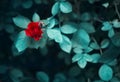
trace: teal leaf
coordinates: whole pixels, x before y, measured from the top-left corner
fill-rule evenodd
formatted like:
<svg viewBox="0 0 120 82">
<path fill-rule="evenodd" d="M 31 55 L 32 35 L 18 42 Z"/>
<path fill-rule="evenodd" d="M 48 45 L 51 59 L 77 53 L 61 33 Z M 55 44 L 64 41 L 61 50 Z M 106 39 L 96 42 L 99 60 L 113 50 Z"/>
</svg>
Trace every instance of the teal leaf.
<svg viewBox="0 0 120 82">
<path fill-rule="evenodd" d="M 23 72 L 21 70 L 17 69 L 13 69 L 11 70 L 10 71 L 10 75 L 9 73 L 11 80 L 12 78 L 13 82 L 15 81 L 19 81 L 19 78 L 23 78 L 24 76 Z"/>
<path fill-rule="evenodd" d="M 107 3 L 103 3 L 102 5 L 103 7 L 108 8 L 109 4 L 108 1 Z"/>
<path fill-rule="evenodd" d="M 100 46 L 101 44 L 101 48 L 107 48 L 109 45 L 109 40 L 108 39 L 104 39 L 101 43 Z"/>
<path fill-rule="evenodd" d="M 62 34 L 63 40 L 61 43 L 59 43 L 61 49 L 66 52 L 69 53 L 70 53 L 72 48 L 72 44 L 70 40 L 67 36 L 63 35 Z"/>
<path fill-rule="evenodd" d="M 81 24 L 80 22 L 80 28 L 84 29 L 87 33 L 94 33 L 95 31 L 95 27 L 90 23 L 86 22 L 82 22 Z"/>
<path fill-rule="evenodd" d="M 21 28 L 25 28 L 23 29 L 27 28 L 27 26 L 30 22 L 31 21 L 27 18 L 22 16 L 16 16 L 18 17 L 14 17 L 13 20 L 14 24 L 19 27 Z"/>
<path fill-rule="evenodd" d="M 112 25 L 108 22 L 103 22 L 103 27 L 100 29 L 103 31 L 107 31 L 111 29 L 112 29 Z"/>
<path fill-rule="evenodd" d="M 101 48 L 100 47 L 97 43 L 93 42 L 91 44 L 90 42 L 90 47 L 97 50 Z"/>
<path fill-rule="evenodd" d="M 112 21 L 113 27 L 116 28 L 120 28 L 120 23 L 117 18 L 116 20 Z"/>
<path fill-rule="evenodd" d="M 29 43 L 29 38 L 26 36 L 25 31 L 21 31 L 18 35 L 18 37 L 15 43 L 15 45 L 18 51 L 20 52 L 24 50 L 28 47 Z"/>
<path fill-rule="evenodd" d="M 47 28 L 52 28 L 57 24 L 57 20 L 54 18 L 49 18 L 48 20 L 49 22 L 47 26 Z"/>
<path fill-rule="evenodd" d="M 83 54 L 76 54 L 72 57 L 72 61 L 73 63 L 79 61 L 83 56 Z"/>
<path fill-rule="evenodd" d="M 114 29 L 110 29 L 108 32 L 108 37 L 110 38 L 114 36 L 115 34 Z"/>
<path fill-rule="evenodd" d="M 55 28 L 53 29 L 47 29 L 47 34 L 49 38 L 54 39 L 57 43 L 61 43 L 63 40 L 62 34 L 61 33 L 59 29 Z"/>
<path fill-rule="evenodd" d="M 117 61 L 118 63 L 117 59 L 115 59 L 113 60 L 108 63 L 107 64 L 111 66 L 113 66 L 117 65 Z"/>
<path fill-rule="evenodd" d="M 82 47 L 86 47 L 85 48 L 89 45 L 90 39 L 89 35 L 85 30 L 81 29 L 78 31 L 78 35 L 79 41 Z"/>
<path fill-rule="evenodd" d="M 69 13 L 72 12 L 72 7 L 71 3 L 70 3 L 66 1 L 62 1 L 60 4 L 60 8 L 61 12 L 65 13 Z"/>
<path fill-rule="evenodd" d="M 32 19 L 32 21 L 37 22 L 41 21 L 40 20 L 40 18 L 38 14 L 36 13 L 34 13 Z"/>
<path fill-rule="evenodd" d="M 67 34 L 71 34 L 77 31 L 76 26 L 72 24 L 65 24 L 61 27 L 60 28 L 61 32 Z"/>
<path fill-rule="evenodd" d="M 50 80 L 49 81 L 49 76 L 44 72 L 40 71 L 42 72 L 37 72 L 36 74 L 36 78 L 41 82 L 49 82 Z"/>
<path fill-rule="evenodd" d="M 10 24 L 7 24 L 5 30 L 9 33 L 14 33 L 15 29 L 14 31 L 14 26 Z"/>
<path fill-rule="evenodd" d="M 93 49 L 90 47 L 86 47 L 84 50 L 84 52 L 88 53 L 92 51 Z"/>
<path fill-rule="evenodd" d="M 68 73 L 70 77 L 74 77 L 79 76 L 80 73 L 81 75 L 81 69 L 76 65 L 77 66 L 73 66 L 69 69 Z"/>
<path fill-rule="evenodd" d="M 84 54 L 84 59 L 89 62 L 93 61 L 92 60 L 92 57 L 88 54 Z"/>
<path fill-rule="evenodd" d="M 120 47 L 120 33 L 116 33 L 111 39 L 112 43 L 117 47 Z"/>
<path fill-rule="evenodd" d="M 101 66 L 99 70 L 99 76 L 102 80 L 107 81 L 111 80 L 113 76 L 113 72 L 112 68 L 105 64 Z"/>
<path fill-rule="evenodd" d="M 83 58 L 81 59 L 80 59 L 77 63 L 80 68 L 84 69 L 87 64 L 87 61 Z"/>
<path fill-rule="evenodd" d="M 80 18 L 82 22 L 83 21 L 89 21 L 91 19 L 91 15 L 87 12 L 86 12 L 82 14 Z"/>
<path fill-rule="evenodd" d="M 22 2 L 22 7 L 26 9 L 31 8 L 33 4 L 33 1 L 31 0 L 26 0 Z"/>
<path fill-rule="evenodd" d="M 61 3 L 57 2 L 52 6 L 52 8 L 51 12 L 53 16 L 57 14 L 58 14 L 59 10 L 59 4 Z"/>
<path fill-rule="evenodd" d="M 80 47 L 77 47 L 72 50 L 76 53 L 77 53 L 81 54 L 83 51 Z"/>
<path fill-rule="evenodd" d="M 90 4 L 92 4 L 97 0 L 88 0 Z"/>
<path fill-rule="evenodd" d="M 65 75 L 62 73 L 57 73 L 55 76 L 55 78 L 53 82 L 66 82 L 66 78 L 67 79 Z"/>
<path fill-rule="evenodd" d="M 91 55 L 92 59 L 92 61 L 90 62 L 94 63 L 98 63 L 98 62 L 100 58 L 101 57 L 99 53 L 95 53 Z"/>
</svg>

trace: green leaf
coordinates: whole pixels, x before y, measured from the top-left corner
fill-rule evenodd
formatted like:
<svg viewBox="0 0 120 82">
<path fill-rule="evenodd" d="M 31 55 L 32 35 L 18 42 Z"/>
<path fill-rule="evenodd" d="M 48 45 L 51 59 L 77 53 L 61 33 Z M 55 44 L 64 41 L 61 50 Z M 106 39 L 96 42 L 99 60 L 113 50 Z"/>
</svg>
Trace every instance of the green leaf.
<svg viewBox="0 0 120 82">
<path fill-rule="evenodd" d="M 13 20 L 14 24 L 19 27 L 21 28 L 25 28 L 23 29 L 27 28 L 27 26 L 30 22 L 31 21 L 27 18 L 22 16 L 16 16 L 18 17 L 14 17 Z"/>
<path fill-rule="evenodd" d="M 72 48 L 72 44 L 70 40 L 67 36 L 63 35 L 62 34 L 63 40 L 61 43 L 59 43 L 61 49 L 66 52 L 69 53 L 70 53 Z"/>
<path fill-rule="evenodd" d="M 67 34 L 71 34 L 77 31 L 76 26 L 72 24 L 65 24 L 61 27 L 60 28 L 61 32 Z"/>
<path fill-rule="evenodd" d="M 87 64 L 87 61 L 83 58 L 81 59 L 77 62 L 77 63 L 79 67 L 83 69 L 83 67 L 84 69 Z"/>
<path fill-rule="evenodd" d="M 101 44 L 101 48 L 107 48 L 109 45 L 109 40 L 108 39 L 104 39 L 101 43 L 100 46 Z"/>
<path fill-rule="evenodd" d="M 72 12 L 72 7 L 71 3 L 70 3 L 66 1 L 62 1 L 60 4 L 60 8 L 61 12 L 65 13 L 69 13 Z"/>
<path fill-rule="evenodd" d="M 93 63 L 98 63 L 98 62 L 100 58 L 100 54 L 99 53 L 95 53 L 91 55 L 92 59 L 91 63 L 92 62 Z"/>
<path fill-rule="evenodd" d="M 83 54 L 76 54 L 72 57 L 72 61 L 73 63 L 79 61 L 83 56 Z"/>
<path fill-rule="evenodd" d="M 54 39 L 57 43 L 61 43 L 63 40 L 62 34 L 61 33 L 59 29 L 55 28 L 53 29 L 47 29 L 47 34 L 49 38 Z"/>
<path fill-rule="evenodd" d="M 113 27 L 116 28 L 120 28 L 120 23 L 117 18 L 116 20 L 112 21 Z"/>
<path fill-rule="evenodd" d="M 20 52 L 26 49 L 29 45 L 29 38 L 26 36 L 25 31 L 21 31 L 18 35 L 18 37 L 15 43 L 15 45 L 18 51 Z"/>
<path fill-rule="evenodd" d="M 41 21 L 40 20 L 40 18 L 38 14 L 36 13 L 34 13 L 32 19 L 32 21 L 37 22 Z"/>
<path fill-rule="evenodd" d="M 44 72 L 40 71 L 42 72 L 37 72 L 36 74 L 36 78 L 41 82 L 49 82 L 50 80 L 49 81 L 49 76 Z"/>
<path fill-rule="evenodd" d="M 94 33 L 95 32 L 95 28 L 91 23 L 83 22 L 81 23 L 80 24 L 80 28 L 84 29 L 87 33 Z"/>
<path fill-rule="evenodd" d="M 115 34 L 114 29 L 110 29 L 108 32 L 108 37 L 110 38 L 114 36 Z"/>
<path fill-rule="evenodd" d="M 89 44 L 90 40 L 90 38 L 88 34 L 85 30 L 81 29 L 78 31 L 78 35 L 79 41 L 82 47 L 86 48 Z"/>
<path fill-rule="evenodd" d="M 113 71 L 112 68 L 105 64 L 101 66 L 99 70 L 99 76 L 102 80 L 107 81 L 111 80 L 113 75 Z"/>
<path fill-rule="evenodd" d="M 108 22 L 103 22 L 103 27 L 100 29 L 103 31 L 107 31 L 111 29 L 112 29 L 112 25 Z"/>
<path fill-rule="evenodd" d="M 54 15 L 58 14 L 59 10 L 59 4 L 61 3 L 57 2 L 52 6 L 51 14 L 52 12 L 52 15 Z"/>
</svg>

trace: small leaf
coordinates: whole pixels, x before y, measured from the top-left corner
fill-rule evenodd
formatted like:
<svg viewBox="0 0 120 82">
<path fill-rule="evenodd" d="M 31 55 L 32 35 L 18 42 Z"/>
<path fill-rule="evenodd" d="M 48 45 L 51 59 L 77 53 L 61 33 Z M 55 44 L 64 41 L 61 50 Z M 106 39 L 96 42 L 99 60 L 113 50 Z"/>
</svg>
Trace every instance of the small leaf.
<svg viewBox="0 0 120 82">
<path fill-rule="evenodd" d="M 22 7 L 26 9 L 31 8 L 33 4 L 32 0 L 26 0 L 22 2 Z"/>
<path fill-rule="evenodd" d="M 95 28 L 91 23 L 83 22 L 81 23 L 80 24 L 80 28 L 84 29 L 87 33 L 94 33 L 95 32 Z"/>
<path fill-rule="evenodd" d="M 107 3 L 103 3 L 102 6 L 106 8 L 110 5 L 109 4 L 107 1 Z"/>
<path fill-rule="evenodd" d="M 72 24 L 65 24 L 61 27 L 60 28 L 62 33 L 69 34 L 71 34 L 77 31 L 76 26 Z"/>
<path fill-rule="evenodd" d="M 90 47 L 97 50 L 101 48 L 100 47 L 97 43 L 93 42 L 90 44 Z"/>
<path fill-rule="evenodd" d="M 112 25 L 108 22 L 103 22 L 103 27 L 100 29 L 103 31 L 107 31 L 111 29 L 112 29 Z"/>
<path fill-rule="evenodd" d="M 120 47 L 120 33 L 116 33 L 112 38 L 111 36 L 111 40 L 113 44 L 117 47 Z"/>
<path fill-rule="evenodd" d="M 72 57 L 72 61 L 73 63 L 78 61 L 84 56 L 81 54 L 76 54 Z"/>
<path fill-rule="evenodd" d="M 108 39 L 104 39 L 101 43 L 100 46 L 101 44 L 101 48 L 107 48 L 109 45 L 109 40 Z"/>
<path fill-rule="evenodd" d="M 89 21 L 91 19 L 91 15 L 87 12 L 86 12 L 82 14 L 80 18 L 82 22 L 83 21 Z"/>
<path fill-rule="evenodd" d="M 13 82 L 16 80 L 17 81 L 20 79 L 18 78 L 23 78 L 24 76 L 23 72 L 21 70 L 17 69 L 12 69 L 11 71 L 10 69 L 10 74 L 9 74 L 11 79 L 14 80 Z"/>
<path fill-rule="evenodd" d="M 54 15 L 58 14 L 59 10 L 59 4 L 61 3 L 57 2 L 52 6 L 51 14 L 52 12 L 52 15 Z"/>
<path fill-rule="evenodd" d="M 98 63 L 98 62 L 100 58 L 100 54 L 99 53 L 95 53 L 91 55 L 92 59 L 92 63 Z"/>
<path fill-rule="evenodd" d="M 113 75 L 113 71 L 112 68 L 107 65 L 106 66 L 105 64 L 101 66 L 99 70 L 99 76 L 102 80 L 107 81 L 111 80 Z"/>
<path fill-rule="evenodd" d="M 17 41 L 16 39 L 15 45 L 18 51 L 20 52 L 24 50 L 28 47 L 29 43 L 29 39 L 26 35 L 24 31 L 21 31 L 18 36 Z"/>
<path fill-rule="evenodd" d="M 92 57 L 88 54 L 84 54 L 84 59 L 89 62 L 93 61 L 92 60 Z"/>
<path fill-rule="evenodd" d="M 76 53 L 82 54 L 81 53 L 83 52 L 82 48 L 78 47 L 77 47 L 72 50 Z"/>
<path fill-rule="evenodd" d="M 52 28 L 56 25 L 57 21 L 55 18 L 50 18 L 48 19 L 49 23 L 47 27 L 48 28 Z"/>
<path fill-rule="evenodd" d="M 83 69 L 83 67 L 84 69 L 87 64 L 87 61 L 83 58 L 81 59 L 76 63 L 80 66 L 79 67 Z"/>
<path fill-rule="evenodd" d="M 61 49 L 66 52 L 69 53 L 70 53 L 70 52 L 72 48 L 72 44 L 70 40 L 67 36 L 63 35 L 63 41 L 60 43 L 59 44 Z"/>
<path fill-rule="evenodd" d="M 112 21 L 113 27 L 116 28 L 120 28 L 120 23 L 117 18 L 116 20 Z"/>
<path fill-rule="evenodd" d="M 18 17 L 14 17 L 13 20 L 14 24 L 19 27 L 24 28 L 24 29 L 28 27 L 27 26 L 30 22 L 31 21 L 27 18 L 22 16 L 16 16 Z"/>
<path fill-rule="evenodd" d="M 49 38 L 54 39 L 57 43 L 61 43 L 63 40 L 62 34 L 61 33 L 59 29 L 55 28 L 53 29 L 47 29 L 47 34 Z"/>
<path fill-rule="evenodd" d="M 115 34 L 114 29 L 110 29 L 108 32 L 108 34 L 109 38 L 113 37 Z"/>
<path fill-rule="evenodd" d="M 60 4 L 60 8 L 61 12 L 65 13 L 69 13 L 72 12 L 72 7 L 71 3 L 70 3 L 66 1 L 62 1 Z"/>
<path fill-rule="evenodd" d="M 41 82 L 49 82 L 49 76 L 44 72 L 37 72 L 36 74 L 36 78 Z"/>
<path fill-rule="evenodd" d="M 82 47 L 87 47 L 89 45 L 90 39 L 89 35 L 88 34 L 85 30 L 81 29 L 78 31 L 78 35 L 79 41 Z"/>
<path fill-rule="evenodd" d="M 36 13 L 34 13 L 32 19 L 32 21 L 37 22 L 41 21 L 40 20 L 40 18 L 38 14 Z"/>
<path fill-rule="evenodd" d="M 95 0 L 88 0 L 90 4 L 92 4 L 97 1 Z"/>
</svg>

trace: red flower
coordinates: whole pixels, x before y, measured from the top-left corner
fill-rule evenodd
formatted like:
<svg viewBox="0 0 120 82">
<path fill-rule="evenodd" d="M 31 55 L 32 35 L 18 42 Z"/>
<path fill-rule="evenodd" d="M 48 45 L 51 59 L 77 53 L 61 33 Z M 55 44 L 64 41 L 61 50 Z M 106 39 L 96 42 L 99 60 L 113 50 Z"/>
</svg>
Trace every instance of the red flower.
<svg viewBox="0 0 120 82">
<path fill-rule="evenodd" d="M 42 36 L 43 30 L 42 32 L 41 26 L 42 28 L 42 23 L 38 22 L 30 22 L 28 25 L 26 30 L 25 31 L 26 35 L 32 38 L 34 38 L 35 41 L 41 40 L 40 39 Z"/>
</svg>

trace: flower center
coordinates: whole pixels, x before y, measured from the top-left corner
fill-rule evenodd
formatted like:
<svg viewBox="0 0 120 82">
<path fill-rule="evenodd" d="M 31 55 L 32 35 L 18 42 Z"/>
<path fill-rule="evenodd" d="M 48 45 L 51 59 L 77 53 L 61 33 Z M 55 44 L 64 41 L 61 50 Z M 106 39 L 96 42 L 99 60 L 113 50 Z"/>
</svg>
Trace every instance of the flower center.
<svg viewBox="0 0 120 82">
<path fill-rule="evenodd" d="M 28 25 L 26 30 L 25 31 L 25 32 L 27 36 L 32 38 L 36 41 L 40 40 L 42 36 L 43 31 L 42 31 L 41 27 L 42 25 L 41 24 L 43 23 L 37 22 L 30 22 Z"/>
</svg>

